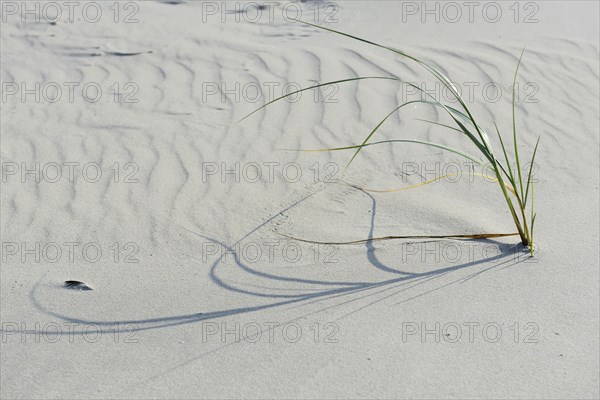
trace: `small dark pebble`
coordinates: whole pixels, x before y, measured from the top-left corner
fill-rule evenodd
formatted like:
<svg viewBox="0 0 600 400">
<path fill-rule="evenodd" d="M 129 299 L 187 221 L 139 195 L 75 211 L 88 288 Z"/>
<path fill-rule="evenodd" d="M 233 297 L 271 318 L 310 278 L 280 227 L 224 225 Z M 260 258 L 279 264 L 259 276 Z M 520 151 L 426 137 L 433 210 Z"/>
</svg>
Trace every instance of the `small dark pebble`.
<svg viewBox="0 0 600 400">
<path fill-rule="evenodd" d="M 64 282 L 64 287 L 69 289 L 78 290 L 94 290 L 86 284 L 79 281 L 69 280 Z"/>
</svg>

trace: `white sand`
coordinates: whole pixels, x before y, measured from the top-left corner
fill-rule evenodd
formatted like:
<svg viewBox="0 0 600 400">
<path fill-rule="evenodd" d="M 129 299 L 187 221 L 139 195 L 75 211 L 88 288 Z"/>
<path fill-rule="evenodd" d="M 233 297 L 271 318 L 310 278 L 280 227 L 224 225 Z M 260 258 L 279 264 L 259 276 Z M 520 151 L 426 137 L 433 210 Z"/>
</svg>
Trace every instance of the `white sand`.
<svg viewBox="0 0 600 400">
<path fill-rule="evenodd" d="M 257 82 L 268 97 L 268 82 L 278 96 L 287 81 L 303 86 L 357 76 L 395 76 L 436 88 L 426 71 L 381 49 L 281 19 L 281 7 L 254 23 L 217 10 L 215 16 L 200 2 L 173 4 L 139 1 L 138 23 L 116 23 L 108 2 L 99 23 L 85 22 L 78 7 L 76 23 L 21 23 L 18 15 L 2 14 L 2 149 L 1 398 L 599 398 L 599 163 L 599 23 L 597 2 L 537 2 L 528 8 L 521 2 L 517 24 L 510 2 L 500 2 L 503 13 L 498 23 L 486 22 L 479 5 L 470 24 L 466 7 L 456 24 L 403 13 L 402 2 L 345 1 L 329 26 L 410 52 L 440 65 L 462 88 L 475 87 L 471 110 L 491 133 L 495 120 L 507 139 L 511 133 L 510 86 L 520 49 L 527 47 L 518 81 L 523 92 L 535 95 L 516 107 L 522 158 L 529 158 L 538 135 L 542 137 L 536 163 L 537 257 L 529 259 L 514 236 L 495 241 L 381 242 L 331 248 L 287 240 L 273 231 L 319 241 L 342 241 L 389 235 L 512 232 L 514 227 L 497 185 L 477 178 L 470 182 L 462 158 L 432 148 L 409 144 L 379 145 L 364 150 L 343 176 L 341 171 L 352 153 L 293 153 L 276 149 L 333 147 L 359 143 L 387 112 L 406 99 L 397 84 L 381 80 L 340 85 L 332 103 L 314 102 L 314 92 L 306 92 L 296 104 L 281 102 L 239 124 L 235 121 L 265 102 L 248 101 Z M 446 119 L 426 105 L 410 106 L 384 124 L 376 139 L 420 138 L 477 152 L 460 134 L 420 122 L 413 118 Z M 323 180 L 327 174 L 367 188 L 387 189 L 421 183 L 420 175 L 401 176 L 410 167 L 429 178 L 455 165 L 463 165 L 460 179 L 395 193 L 368 193 Z M 51 81 L 65 89 L 56 103 L 8 92 L 25 81 L 30 89 L 38 82 L 52 94 Z M 36 184 L 34 175 L 10 174 L 14 166 L 32 169 L 37 161 L 49 175 Z M 81 86 L 95 82 L 104 92 L 99 102 L 83 100 Z M 334 9 L 310 2 L 302 5 L 304 19 L 314 20 L 314 9 L 321 9 L 320 21 Z M 498 101 L 483 98 L 482 86 L 495 81 L 504 89 Z M 135 104 L 114 100 L 115 82 L 123 96 L 137 89 Z M 65 279 L 86 282 L 93 291 L 63 289 Z M 210 90 L 224 82 L 230 90 L 224 101 Z M 232 173 L 221 179 L 222 167 L 231 169 L 240 165 L 240 183 Z M 87 163 L 99 164 L 103 176 L 94 184 L 94 168 L 82 169 Z M 63 176 L 54 183 L 53 163 L 61 164 Z M 65 82 L 79 82 L 70 102 Z M 134 9 L 120 6 L 119 22 Z M 239 262 L 221 250 L 237 249 Z M 72 183 L 65 163 L 75 163 Z M 67 251 L 71 242 L 77 242 L 72 261 Z M 252 183 L 257 164 L 264 176 Z M 532 11 L 538 23 L 522 23 Z M 302 177 L 294 183 L 295 166 L 301 167 Z M 98 262 L 93 261 L 97 247 L 103 252 Z M 133 172 L 137 182 L 123 182 Z"/>
</svg>

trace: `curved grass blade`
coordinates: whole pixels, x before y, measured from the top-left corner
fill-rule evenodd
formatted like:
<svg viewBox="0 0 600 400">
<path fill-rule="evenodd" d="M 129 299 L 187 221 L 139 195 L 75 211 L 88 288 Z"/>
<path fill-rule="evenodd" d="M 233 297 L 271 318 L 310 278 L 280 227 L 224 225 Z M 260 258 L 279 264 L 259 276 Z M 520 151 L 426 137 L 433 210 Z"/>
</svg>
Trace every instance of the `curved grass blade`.
<svg viewBox="0 0 600 400">
<path fill-rule="evenodd" d="M 531 219 L 530 240 L 529 244 L 531 257 L 532 256 L 534 256 L 535 250 L 534 245 L 535 247 L 534 236 L 534 230 L 536 215 L 538 215 L 533 212 L 533 184 L 532 187 L 532 202 Z"/>
<path fill-rule="evenodd" d="M 428 103 L 443 108 L 461 129 L 461 132 L 467 136 L 491 162 L 493 162 L 491 153 L 486 145 L 486 140 L 483 139 L 481 132 L 486 133 L 478 127 L 474 120 L 470 118 L 462 112 L 442 103 L 434 97 L 434 96 L 415 85 L 407 82 L 406 84 L 416 89 L 432 99 L 433 101 Z M 456 114 L 477 129 L 483 142 L 479 142 L 471 132 L 456 118 L 454 114 Z"/>
<path fill-rule="evenodd" d="M 532 176 L 532 172 L 534 167 L 534 162 L 539 143 L 541 137 L 538 137 L 533 153 L 531 161 L 530 166 L 527 183 L 526 188 L 525 196 L 523 200 L 523 205 L 526 206 L 530 184 L 531 182 L 531 186 L 533 189 L 532 179 L 531 181 Z M 533 205 L 533 190 L 532 192 L 532 207 Z"/>
<path fill-rule="evenodd" d="M 343 182 L 358 189 L 362 191 L 376 193 L 393 193 L 417 188 L 422 187 L 449 177 L 455 176 L 459 175 L 456 173 L 451 174 L 447 174 L 443 176 L 437 177 L 418 184 L 403 187 L 394 189 L 372 189 L 361 187 L 351 184 L 347 182 Z"/>
<path fill-rule="evenodd" d="M 460 132 L 461 133 L 465 133 L 460 130 L 449 125 L 444 124 L 433 121 L 422 119 L 417 118 L 415 119 L 421 121 L 440 126 L 445 127 L 445 128 Z M 498 165 L 505 174 L 510 180 L 510 178 L 507 172 L 504 167 L 500 164 L 498 164 Z M 483 162 L 481 160 L 480 165 L 483 165 Z M 511 183 L 514 187 L 514 183 L 512 180 Z M 506 153 L 505 151 L 505 155 L 506 157 Z M 508 167 L 509 169 L 510 171 L 510 167 Z M 507 163 L 508 165 L 508 160 Z"/>
<path fill-rule="evenodd" d="M 440 102 L 433 96 L 428 93 L 417 86 L 410 83 L 404 83 L 422 92 L 427 96 L 432 98 L 433 102 L 429 102 L 422 100 L 416 100 L 404 103 L 395 109 L 384 118 L 370 133 L 363 142 L 363 144 L 357 150 L 349 162 L 346 167 L 347 168 L 358 154 L 362 148 L 368 143 L 368 141 L 384 122 L 399 109 L 409 104 L 419 102 L 442 107 L 450 116 L 461 129 L 461 130 L 478 148 L 491 163 L 494 163 L 494 158 L 485 145 L 481 144 L 474 136 L 453 114 L 449 107 Z"/>
<path fill-rule="evenodd" d="M 415 119 L 421 121 L 440 126 L 456 131 L 463 133 L 462 131 L 449 125 L 444 124 L 433 121 L 422 119 L 417 118 Z M 509 175 L 508 174 L 504 167 L 500 164 L 498 164 L 498 165 L 505 174 L 510 179 Z M 514 185 L 514 182 L 511 181 L 511 184 Z M 507 160 L 507 166 L 508 164 L 508 158 Z M 510 172 L 510 168 L 508 165 L 509 170 Z M 505 153 L 505 158 L 506 156 L 506 151 Z M 501 137 L 500 140 L 502 141 Z"/>
<path fill-rule="evenodd" d="M 534 238 L 533 233 L 535 221 L 536 214 L 534 212 L 534 185 L 532 181 L 531 183 L 531 227 L 529 239 L 530 241 L 530 252 L 531 256 L 533 256 L 535 251 L 534 246 Z M 539 143 L 539 138 L 538 141 Z"/>
<path fill-rule="evenodd" d="M 317 241 L 294 237 L 279 232 L 275 232 L 289 239 L 307 243 L 330 245 L 346 245 L 368 243 L 368 242 L 388 240 L 409 239 L 484 239 L 514 236 L 520 235 L 518 233 L 494 233 L 472 234 L 439 235 L 417 235 L 395 236 L 388 236 L 340 242 L 333 242 Z"/>
<path fill-rule="evenodd" d="M 462 130 L 456 128 L 449 125 L 440 123 L 435 121 L 428 120 L 417 118 L 414 119 L 416 120 L 444 127 L 461 133 L 461 134 L 463 133 Z"/>
<path fill-rule="evenodd" d="M 392 77 L 379 77 L 375 76 L 373 77 L 360 77 L 350 78 L 334 81 L 324 83 L 300 89 L 286 94 L 268 102 L 245 116 L 238 121 L 238 123 L 243 121 L 257 112 L 270 105 L 276 102 L 285 98 L 307 90 L 315 89 L 321 87 L 336 84 L 368 79 L 376 79 L 391 80 L 402 81 L 398 78 Z"/>
<path fill-rule="evenodd" d="M 352 35 L 326 27 L 293 18 L 288 18 L 294 21 L 344 36 L 387 50 L 417 62 L 431 73 L 447 87 L 465 110 L 473 123 L 481 139 L 485 144 L 485 140 L 481 132 L 465 102 L 453 83 L 452 83 L 448 77 L 436 68 L 429 64 L 400 50 L 387 46 L 383 45 Z"/>
<path fill-rule="evenodd" d="M 422 61 L 415 57 L 396 49 L 386 46 L 355 36 L 297 19 L 291 18 L 293 20 L 320 29 L 328 31 L 344 36 L 378 47 L 382 48 L 412 60 L 426 69 L 442 82 L 458 101 L 466 113 L 443 104 L 434 97 L 414 85 L 408 84 L 416 88 L 435 101 L 429 104 L 439 105 L 444 108 L 461 130 L 478 148 L 493 167 L 497 180 L 500 185 L 522 241 L 523 245 L 532 245 L 531 238 L 527 225 L 523 196 L 528 194 L 528 190 L 524 194 L 523 185 L 522 168 L 518 154 L 515 110 L 516 96 L 515 86 L 519 68 L 525 48 L 519 58 L 513 81 L 512 111 L 513 127 L 513 138 L 519 182 L 520 193 L 514 188 L 512 192 L 516 196 L 523 219 L 523 227 L 522 227 L 513 204 L 507 192 L 510 186 L 505 184 L 502 178 L 502 172 L 515 187 L 515 177 L 510 168 L 505 147 L 499 134 L 507 164 L 508 172 L 496 158 L 491 148 L 488 136 L 482 128 L 478 125 L 469 109 L 454 85 L 446 75 L 433 66 Z M 400 108 L 417 101 L 402 104 L 384 118 L 370 133 L 356 151 L 348 164 L 350 164 L 382 124 L 395 112 Z M 361 77 L 317 85 L 294 92 L 274 100 L 264 105 L 261 109 L 274 102 L 299 92 L 330 84 L 362 79 L 368 79 Z M 475 136 L 460 119 L 473 126 L 481 142 Z M 398 78 L 374 77 L 378 79 L 400 80 Z M 259 110 L 255 111 L 241 120 L 246 118 Z M 532 224 L 535 215 L 534 213 L 531 219 Z M 533 184 L 532 187 L 532 200 L 533 198 Z M 426 103 L 430 102 L 420 101 Z"/>
<path fill-rule="evenodd" d="M 388 118 L 401 108 L 411 104 L 424 102 L 421 100 L 414 100 L 412 101 L 406 102 L 397 107 L 378 123 L 378 124 L 369 134 L 358 148 L 346 166 L 346 169 L 350 165 L 355 158 L 362 149 L 362 148 L 366 146 L 368 141 L 374 134 L 383 124 Z"/>
<path fill-rule="evenodd" d="M 508 168 L 508 175 L 505 170 L 506 175 L 509 180 L 513 186 L 515 186 L 515 182 L 514 177 L 512 170 L 510 166 L 509 160 L 505 146 L 497 125 L 494 121 L 494 123 L 503 152 L 505 158 L 506 166 L 507 170 Z"/>
<path fill-rule="evenodd" d="M 347 182 L 341 181 L 357 189 L 366 191 L 366 192 L 389 193 L 402 191 L 416 188 L 421 187 L 448 177 L 457 176 L 459 175 L 455 173 L 456 174 L 449 174 L 426 181 L 419 184 L 414 185 L 395 189 L 387 189 L 381 190 L 364 188 Z M 511 186 L 503 183 L 507 190 L 509 190 L 513 195 L 517 196 L 515 189 Z M 479 176 L 490 180 L 490 177 L 483 174 L 475 173 L 474 176 Z M 497 182 L 497 179 L 493 181 Z"/>
<path fill-rule="evenodd" d="M 338 151 L 347 150 L 370 146 L 387 143 L 410 143 L 421 144 L 442 149 L 459 155 L 475 162 L 480 165 L 484 165 L 483 161 L 474 156 L 451 147 L 436 143 L 424 141 L 407 139 L 391 139 L 382 141 L 368 143 L 364 145 L 355 145 L 332 148 L 310 149 L 279 149 L 284 151 L 307 152 L 321 152 Z"/>
<path fill-rule="evenodd" d="M 515 106 L 515 102 L 516 90 L 515 88 L 517 76 L 519 68 L 525 49 L 524 47 L 519 58 L 513 79 L 512 94 L 512 112 L 513 134 L 513 140 L 515 155 L 516 164 L 519 180 L 521 195 L 522 198 L 524 193 L 523 186 L 522 173 L 517 143 L 517 131 L 516 127 Z"/>
</svg>

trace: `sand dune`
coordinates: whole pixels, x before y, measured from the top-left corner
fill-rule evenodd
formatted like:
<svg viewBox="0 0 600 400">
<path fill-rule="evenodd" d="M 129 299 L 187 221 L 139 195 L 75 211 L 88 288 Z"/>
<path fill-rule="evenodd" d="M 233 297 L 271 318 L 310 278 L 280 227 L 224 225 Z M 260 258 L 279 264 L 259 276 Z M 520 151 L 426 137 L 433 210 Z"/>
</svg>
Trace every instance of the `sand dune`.
<svg viewBox="0 0 600 400">
<path fill-rule="evenodd" d="M 296 102 L 281 101 L 239 123 L 239 119 L 286 90 L 357 76 L 395 76 L 445 96 L 425 70 L 391 53 L 281 18 L 282 6 L 271 9 L 275 18 L 251 22 L 233 13 L 207 14 L 207 2 L 156 1 L 121 10 L 121 20 L 134 9 L 138 23 L 114 23 L 108 3 L 100 22 L 24 22 L 12 14 L 2 24 L 2 267 L 1 272 L 2 398 L 569 398 L 598 398 L 598 221 L 599 75 L 598 4 L 540 1 L 537 24 L 514 23 L 507 4 L 500 22 L 423 23 L 418 16 L 402 15 L 401 2 L 347 2 L 327 10 L 322 2 L 293 3 L 307 15 L 319 8 L 321 20 L 337 9 L 338 22 L 329 26 L 401 48 L 440 66 L 466 92 L 473 90 L 472 111 L 492 129 L 494 121 L 508 138 L 512 129 L 510 84 L 523 45 L 526 49 L 518 81 L 517 119 L 524 154 L 529 155 L 538 137 L 542 136 L 535 172 L 539 254 L 531 260 L 515 237 L 481 241 L 397 240 L 344 246 L 318 245 L 286 238 L 336 242 L 391 235 L 433 235 L 515 231 L 496 184 L 477 177 L 467 179 L 470 168 L 460 156 L 413 144 L 367 147 L 345 172 L 350 152 L 294 152 L 281 149 L 316 149 L 357 144 L 394 106 L 418 96 L 395 82 L 366 79 L 303 93 Z M 415 119 L 443 120 L 444 114 L 422 104 L 402 110 L 377 132 L 377 139 L 419 138 L 475 152 L 460 134 Z M 397 193 L 368 193 L 350 185 L 379 190 L 415 185 L 458 166 L 461 177 Z M 94 290 L 70 290 L 62 285 L 68 280 L 82 281 Z"/>
</svg>

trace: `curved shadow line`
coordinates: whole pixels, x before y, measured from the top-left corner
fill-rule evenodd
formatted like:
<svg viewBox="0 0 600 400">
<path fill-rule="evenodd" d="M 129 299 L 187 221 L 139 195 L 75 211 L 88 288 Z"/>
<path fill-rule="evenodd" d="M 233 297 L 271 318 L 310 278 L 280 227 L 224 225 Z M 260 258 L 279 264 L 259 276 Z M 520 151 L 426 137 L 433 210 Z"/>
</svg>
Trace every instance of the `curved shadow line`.
<svg viewBox="0 0 600 400">
<path fill-rule="evenodd" d="M 206 313 L 187 314 L 175 316 L 130 320 L 120 320 L 106 321 L 90 320 L 70 317 L 53 311 L 41 304 L 36 297 L 36 293 L 41 280 L 36 283 L 30 295 L 30 300 L 40 311 L 64 321 L 86 325 L 104 326 L 144 324 L 158 323 L 153 326 L 118 329 L 119 332 L 133 332 L 151 330 L 191 323 L 251 312 L 312 300 L 302 305 L 310 304 L 330 296 L 334 298 L 413 279 L 435 278 L 447 273 L 477 265 L 484 262 L 496 260 L 505 257 L 507 253 L 501 253 L 495 256 L 486 259 L 473 261 L 455 266 L 443 268 L 407 277 L 400 277 L 362 285 L 358 287 L 340 288 L 307 294 L 297 298 L 256 306 L 235 308 Z M 383 290 L 325 308 L 321 311 L 356 301 L 384 291 L 390 290 L 396 287 L 388 287 Z M 101 331 L 88 330 L 70 330 L 61 333 L 80 334 L 88 334 Z"/>
<path fill-rule="evenodd" d="M 223 253 L 212 265 L 210 271 L 211 280 L 224 289 L 231 291 L 259 297 L 282 298 L 286 300 L 261 305 L 235 308 L 204 313 L 198 313 L 152 318 L 104 321 L 75 318 L 50 310 L 39 301 L 37 297 L 38 288 L 43 278 L 36 283 L 30 293 L 30 300 L 38 310 L 46 314 L 65 321 L 84 325 L 109 326 L 117 325 L 120 332 L 144 331 L 192 323 L 212 319 L 258 311 L 266 309 L 304 302 L 310 304 L 328 297 L 335 298 L 417 278 L 438 276 L 446 273 L 504 257 L 504 252 L 490 258 L 465 263 L 422 273 L 413 273 L 407 276 L 400 277 L 376 282 L 332 282 L 285 277 L 261 272 L 240 263 L 238 255 L 230 246 L 225 246 L 235 254 L 236 265 L 244 271 L 271 280 L 316 284 L 321 285 L 344 285 L 344 287 L 297 295 L 288 295 L 268 294 L 241 289 L 227 284 L 217 276 L 215 271 L 223 258 Z M 324 188 L 323 186 L 272 216 L 254 228 L 235 243 L 239 243 L 274 219 L 278 215 L 294 207 Z M 400 272 L 384 265 L 372 254 L 368 258 L 370 262 L 378 264 L 378 268 L 395 273 Z M 69 334 L 88 334 L 95 331 L 89 330 L 74 331 L 69 329 Z M 135 325 L 154 325 L 121 329 L 120 325 Z M 224 244 L 191 231 L 186 228 L 182 228 L 199 236 L 217 243 Z M 369 295 L 338 304 L 343 305 L 370 296 Z M 372 215 L 371 221 L 370 238 L 374 230 L 374 219 Z M 367 194 L 372 199 L 374 211 L 376 206 L 375 200 L 371 195 Z M 386 288 L 381 291 L 392 289 Z"/>
<path fill-rule="evenodd" d="M 423 281 L 416 284 L 400 290 L 361 307 L 340 317 L 336 321 L 346 317 L 371 305 L 396 295 L 401 292 L 435 279 L 446 274 L 458 269 L 466 268 L 472 265 L 480 262 L 475 261 L 458 266 L 445 268 L 438 270 L 443 272 L 434 271 L 422 274 L 420 278 L 416 278 L 417 281 L 423 279 Z M 188 365 L 201 358 L 237 343 L 238 342 L 232 342 L 194 356 L 176 365 L 165 371 L 154 375 L 144 382 L 148 382 Z M 287 321 L 283 324 L 288 324 L 295 321 L 323 311 L 363 299 L 388 290 L 394 289 L 410 282 L 405 282 L 400 285 L 385 288 L 377 292 L 371 293 L 364 296 L 339 303 L 307 313 Z M 338 297 L 369 289 L 375 286 L 383 286 L 395 282 L 410 281 L 413 277 L 401 277 L 378 283 L 366 288 L 346 292 L 332 297 Z M 434 291 L 450 285 L 460 280 L 459 279 L 428 291 L 424 293 L 430 293 Z M 489 259 L 496 259 L 504 257 L 506 254 L 499 254 Z M 420 294 L 410 298 L 400 302 L 401 303 L 421 296 L 425 294 Z M 324 299 L 320 298 L 307 303 L 301 305 L 309 304 Z M 261 331 L 263 334 L 266 330 Z"/>
<path fill-rule="evenodd" d="M 366 241 L 367 252 L 367 256 L 368 260 L 372 265 L 381 270 L 387 272 L 396 274 L 400 274 L 410 276 L 416 276 L 415 274 L 398 270 L 387 266 L 380 261 L 377 257 L 375 253 L 376 249 L 372 241 Z M 377 211 L 376 201 L 374 197 L 370 194 L 362 189 L 356 188 L 370 198 L 372 203 L 371 224 L 368 236 L 369 239 L 373 239 L 374 237 L 375 220 Z"/>
</svg>

